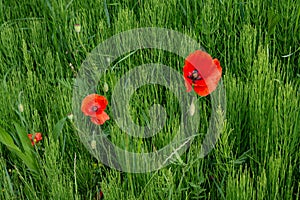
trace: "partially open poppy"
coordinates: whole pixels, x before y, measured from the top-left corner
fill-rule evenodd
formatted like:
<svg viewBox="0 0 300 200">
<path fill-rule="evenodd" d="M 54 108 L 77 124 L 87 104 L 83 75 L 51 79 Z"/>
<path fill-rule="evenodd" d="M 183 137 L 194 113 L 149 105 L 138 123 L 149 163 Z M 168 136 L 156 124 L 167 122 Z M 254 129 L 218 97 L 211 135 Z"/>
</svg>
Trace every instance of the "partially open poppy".
<svg viewBox="0 0 300 200">
<path fill-rule="evenodd" d="M 200 50 L 196 50 L 196 51 L 192 53 L 186 58 L 185 63 L 183 70 L 186 88 L 189 93 L 192 89 L 192 86 L 194 86 L 194 91 L 201 96 L 206 96 L 215 90 L 221 77 L 222 71 L 222 67 L 221 69 L 220 62 L 216 59 L 212 59 L 212 57 L 208 54 L 207 53 Z"/>
<path fill-rule="evenodd" d="M 103 111 L 105 110 L 108 103 L 107 99 L 103 96 L 101 96 L 97 94 L 90 94 L 83 99 L 81 107 L 81 111 L 87 116 L 90 116 L 92 122 L 98 125 L 102 125 L 105 121 L 109 119 L 109 116 Z"/>
<path fill-rule="evenodd" d="M 34 144 L 42 140 L 42 134 L 40 133 L 35 133 L 33 138 L 33 134 L 28 134 L 28 138 L 31 140 L 32 146 L 36 145 Z"/>
</svg>

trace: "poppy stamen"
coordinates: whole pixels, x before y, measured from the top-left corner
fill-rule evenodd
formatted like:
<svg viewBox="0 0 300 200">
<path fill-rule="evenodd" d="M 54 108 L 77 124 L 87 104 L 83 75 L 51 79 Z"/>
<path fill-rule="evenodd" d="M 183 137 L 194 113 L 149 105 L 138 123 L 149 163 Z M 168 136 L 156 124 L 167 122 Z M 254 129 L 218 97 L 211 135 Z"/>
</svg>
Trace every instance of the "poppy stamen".
<svg viewBox="0 0 300 200">
<path fill-rule="evenodd" d="M 98 111 L 98 107 L 97 106 L 93 106 L 92 109 L 93 112 L 97 112 Z"/>
<path fill-rule="evenodd" d="M 199 80 L 203 79 L 202 78 L 198 71 L 196 70 L 197 69 L 193 70 L 192 74 L 189 76 L 187 77 L 192 80 L 193 83 L 195 83 L 195 81 Z"/>
</svg>

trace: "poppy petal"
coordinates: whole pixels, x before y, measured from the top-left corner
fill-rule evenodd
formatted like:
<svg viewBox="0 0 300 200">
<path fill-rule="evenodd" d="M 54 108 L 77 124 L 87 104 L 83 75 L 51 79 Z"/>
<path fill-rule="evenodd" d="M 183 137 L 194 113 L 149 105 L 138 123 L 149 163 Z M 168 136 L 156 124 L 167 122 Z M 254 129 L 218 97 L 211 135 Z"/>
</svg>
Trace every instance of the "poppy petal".
<svg viewBox="0 0 300 200">
<path fill-rule="evenodd" d="M 191 66 L 198 71 L 202 78 L 208 78 L 211 73 L 212 58 L 211 57 L 208 53 L 205 52 L 200 50 L 197 50 L 191 54 L 187 57 L 185 61 L 185 65 L 190 66 Z"/>
<path fill-rule="evenodd" d="M 222 72 L 222 69 L 220 63 L 218 59 L 213 59 L 214 64 L 216 65 L 218 70 L 220 71 L 218 72 Z"/>
<path fill-rule="evenodd" d="M 28 134 L 28 137 L 31 141 L 33 139 L 32 136 L 32 134 Z"/>
<path fill-rule="evenodd" d="M 36 141 L 37 142 L 41 141 L 42 139 L 42 134 L 40 133 L 36 133 L 34 138 Z"/>
<path fill-rule="evenodd" d="M 203 86 L 194 86 L 194 90 L 198 95 L 203 96 L 208 96 L 206 95 L 210 94 L 210 92 L 208 88 L 209 87 Z"/>
<path fill-rule="evenodd" d="M 183 73 L 185 80 L 191 84 L 192 84 L 192 80 L 188 77 L 191 76 L 192 73 L 195 68 L 191 65 L 187 64 L 189 65 L 185 65 L 183 69 Z"/>
<path fill-rule="evenodd" d="M 110 119 L 108 115 L 103 110 L 103 112 L 95 117 L 91 117 L 91 121 L 95 124 L 97 125 L 101 125 L 105 123 L 105 121 L 109 120 Z"/>
<path fill-rule="evenodd" d="M 209 91 L 209 93 L 213 92 L 217 87 L 217 86 L 222 74 L 222 69 L 220 65 L 220 62 L 216 59 L 214 59 L 213 62 L 214 64 L 213 69 L 214 69 L 212 74 L 211 74 L 209 78 L 205 79 L 205 81 L 207 85 L 207 87 Z"/>
<path fill-rule="evenodd" d="M 185 87 L 187 88 L 187 92 L 190 92 L 192 90 L 192 86 L 185 78 Z"/>
</svg>

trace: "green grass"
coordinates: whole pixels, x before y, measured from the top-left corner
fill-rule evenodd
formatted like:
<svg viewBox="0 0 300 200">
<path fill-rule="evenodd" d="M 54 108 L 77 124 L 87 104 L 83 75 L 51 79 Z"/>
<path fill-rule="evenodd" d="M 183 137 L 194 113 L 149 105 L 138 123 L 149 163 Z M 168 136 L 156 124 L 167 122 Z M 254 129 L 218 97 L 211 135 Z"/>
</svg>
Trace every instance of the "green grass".
<svg viewBox="0 0 300 200">
<path fill-rule="evenodd" d="M 0 199 L 94 199 L 100 187 L 107 199 L 300 199 L 300 90 L 300 49 L 300 0 L 272 1 L 256 0 L 252 1 L 218 0 L 172 0 L 163 2 L 158 0 L 118 1 L 24 1 L 14 2 L 0 0 L 0 134 L 7 133 L 14 138 L 14 145 L 22 145 L 15 124 L 19 124 L 27 133 L 41 132 L 44 138 L 26 155 L 36 160 L 38 168 L 34 170 L 30 169 L 22 159 L 6 145 L 0 144 Z M 185 153 L 171 164 L 157 171 L 139 174 L 120 172 L 103 165 L 95 159 L 83 145 L 72 122 L 66 118 L 72 111 L 72 100 L 74 80 L 86 56 L 101 42 L 118 33 L 135 28 L 148 26 L 173 29 L 185 34 L 196 40 L 215 58 L 220 60 L 223 71 L 223 83 L 226 90 L 226 118 L 220 121 L 224 126 L 215 148 L 205 158 L 198 158 L 204 134 L 207 130 L 211 113 L 211 97 L 199 98 L 197 103 L 201 110 L 201 123 L 199 134 Z M 134 121 L 142 125 L 147 124 L 149 119 L 148 110 L 154 102 L 165 106 L 168 116 L 164 128 L 152 139 L 134 139 L 121 130 L 113 120 L 108 121 L 103 127 L 111 141 L 121 147 L 138 152 L 151 152 L 161 148 L 170 142 L 174 136 L 179 124 L 180 117 L 174 94 L 165 88 L 154 85 L 145 85 L 132 96 L 130 103 L 130 112 Z M 97 92 L 106 96 L 110 100 L 113 87 L 124 74 L 137 65 L 157 61 L 173 68 L 181 73 L 184 60 L 175 55 L 159 50 L 145 50 L 135 52 L 110 68 L 100 81 Z M 79 34 L 74 31 L 74 26 L 77 22 L 83 26 Z M 105 81 L 109 84 L 109 91 L 104 93 L 102 87 Z M 20 102 L 24 107 L 24 112 L 18 112 Z M 110 104 L 106 111 L 111 112 Z"/>
</svg>

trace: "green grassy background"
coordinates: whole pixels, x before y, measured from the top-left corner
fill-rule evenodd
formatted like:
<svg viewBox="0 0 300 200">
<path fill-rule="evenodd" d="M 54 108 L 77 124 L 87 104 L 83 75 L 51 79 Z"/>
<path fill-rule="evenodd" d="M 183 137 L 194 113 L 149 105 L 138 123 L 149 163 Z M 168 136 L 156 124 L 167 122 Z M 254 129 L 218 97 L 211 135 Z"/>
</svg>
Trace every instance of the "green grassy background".
<svg viewBox="0 0 300 200">
<path fill-rule="evenodd" d="M 22 160 L 9 150 L 6 145 L 0 145 L 0 199 L 94 199 L 100 186 L 106 199 L 300 199 L 300 120 L 299 116 L 300 100 L 299 92 L 300 78 L 299 56 L 300 48 L 300 0 L 273 1 L 269 0 L 240 1 L 232 0 L 180 0 L 160 1 L 156 0 L 120 1 L 81 1 L 77 0 L 59 1 L 21 1 L 15 2 L 0 0 L 0 127 L 15 138 L 15 144 L 19 145 L 16 129 L 13 122 L 19 124 L 26 133 L 43 132 L 43 140 L 35 147 L 33 156 L 37 162 L 38 171 L 29 170 Z M 215 149 L 202 159 L 196 158 L 202 141 L 194 141 L 188 152 L 181 156 L 181 160 L 155 172 L 140 174 L 123 173 L 104 166 L 92 157 L 82 144 L 70 120 L 65 120 L 67 115 L 72 112 L 72 85 L 81 64 L 92 49 L 111 36 L 129 29 L 148 26 L 173 29 L 188 35 L 196 40 L 214 57 L 219 59 L 223 68 L 223 79 L 226 90 L 227 105 L 225 126 Z M 176 99 L 158 87 L 145 87 L 136 93 L 132 101 L 132 117 L 139 121 L 142 112 L 153 103 L 153 99 L 159 102 Z M 119 68 L 141 62 L 141 57 L 146 62 L 152 61 L 148 51 L 143 51 L 119 64 L 118 68 L 106 76 L 110 89 L 116 81 L 129 67 Z M 145 146 L 149 151 L 165 145 L 165 140 L 171 138 L 172 127 L 165 130 L 166 134 L 147 142 Z M 158 51 L 152 58 L 159 57 L 163 63 L 181 72 L 184 59 L 175 60 Z M 200 117 L 204 122 L 200 132 L 205 132 L 210 111 L 209 96 L 199 102 L 204 114 Z M 111 135 L 111 140 L 117 143 L 128 145 L 130 137 Z M 78 35 L 74 30 L 74 26 L 77 22 L 83 27 Z M 174 113 L 178 109 L 166 104 L 167 110 Z M 22 103 L 25 111 L 20 113 L 17 106 Z M 110 122 L 115 134 L 121 131 Z M 64 126 L 57 124 L 61 119 Z M 107 94 L 109 98 L 111 89 Z"/>
</svg>

